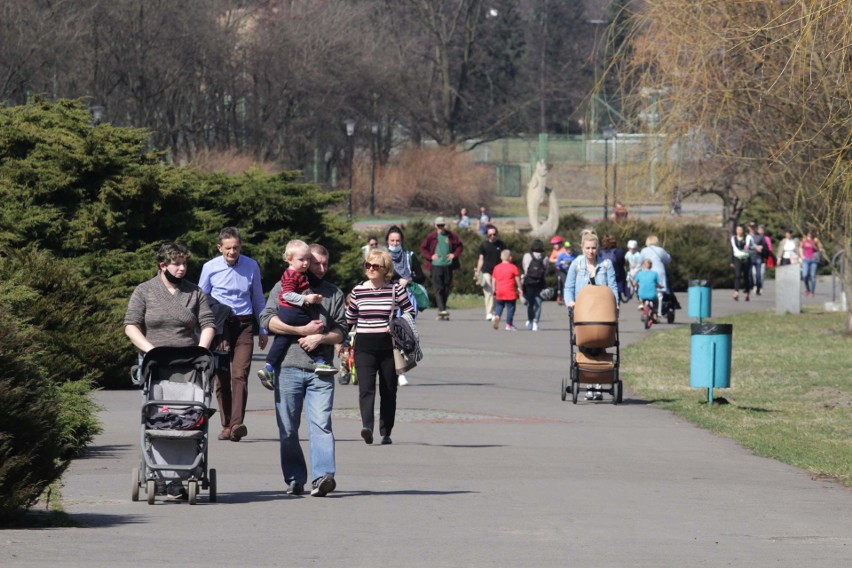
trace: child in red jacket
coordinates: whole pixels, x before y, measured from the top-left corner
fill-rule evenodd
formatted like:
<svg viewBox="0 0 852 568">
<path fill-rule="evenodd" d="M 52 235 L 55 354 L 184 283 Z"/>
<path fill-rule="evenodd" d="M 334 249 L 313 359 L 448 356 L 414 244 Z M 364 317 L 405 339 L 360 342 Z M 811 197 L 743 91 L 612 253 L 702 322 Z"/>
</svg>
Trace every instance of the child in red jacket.
<svg viewBox="0 0 852 568">
<path fill-rule="evenodd" d="M 507 312 L 505 330 L 510 331 L 516 330 L 513 324 L 514 314 L 516 307 L 516 302 L 521 292 L 520 270 L 512 263 L 511 250 L 505 249 L 500 252 L 501 262 L 495 266 L 492 272 L 492 276 L 495 292 L 495 316 L 492 321 L 494 330 L 498 330 L 504 306 Z"/>
</svg>

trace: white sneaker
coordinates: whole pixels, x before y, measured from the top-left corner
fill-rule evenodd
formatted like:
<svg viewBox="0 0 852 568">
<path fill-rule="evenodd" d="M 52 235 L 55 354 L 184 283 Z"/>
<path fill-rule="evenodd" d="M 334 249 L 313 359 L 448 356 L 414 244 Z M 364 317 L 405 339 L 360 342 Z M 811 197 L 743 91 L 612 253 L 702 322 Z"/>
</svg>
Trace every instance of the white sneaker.
<svg viewBox="0 0 852 568">
<path fill-rule="evenodd" d="M 398 386 L 405 386 L 409 384 L 404 374 L 400 374 L 399 376 L 398 374 Z"/>
<path fill-rule="evenodd" d="M 492 320 L 494 316 L 493 314 L 487 314 L 485 318 L 487 322 L 488 321 L 492 321 Z"/>
<path fill-rule="evenodd" d="M 532 331 L 537 331 L 539 330 L 539 326 L 538 322 L 533 322 L 532 325 Z"/>
<path fill-rule="evenodd" d="M 526 329 L 528 330 L 532 329 L 532 322 L 529 320 L 527 320 L 525 324 Z"/>
</svg>

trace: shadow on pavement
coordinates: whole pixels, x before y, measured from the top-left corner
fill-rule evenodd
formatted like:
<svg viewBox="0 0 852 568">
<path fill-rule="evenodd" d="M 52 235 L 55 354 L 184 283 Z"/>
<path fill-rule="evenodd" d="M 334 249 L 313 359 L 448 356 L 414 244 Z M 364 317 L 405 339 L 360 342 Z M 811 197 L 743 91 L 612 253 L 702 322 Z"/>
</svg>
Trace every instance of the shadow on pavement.
<svg viewBox="0 0 852 568">
<path fill-rule="evenodd" d="M 131 444 L 115 444 L 113 445 L 89 446 L 86 451 L 82 459 L 92 459 L 115 458 L 129 449 L 139 447 Z"/>
<path fill-rule="evenodd" d="M 385 491 L 336 491 L 325 498 L 361 497 L 362 496 L 388 496 L 393 495 L 416 496 L 451 495 L 468 494 L 479 493 L 474 491 L 448 491 L 408 490 Z"/>
</svg>

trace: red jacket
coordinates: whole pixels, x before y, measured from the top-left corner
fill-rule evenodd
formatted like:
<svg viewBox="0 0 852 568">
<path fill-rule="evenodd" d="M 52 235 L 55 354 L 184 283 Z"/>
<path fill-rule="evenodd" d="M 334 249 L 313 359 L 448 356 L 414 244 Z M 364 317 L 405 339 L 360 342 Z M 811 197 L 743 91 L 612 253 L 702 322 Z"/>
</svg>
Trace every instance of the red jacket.
<svg viewBox="0 0 852 568">
<path fill-rule="evenodd" d="M 435 252 L 437 245 L 438 233 L 437 228 L 427 235 L 421 245 L 420 250 L 423 256 L 424 264 L 427 270 L 431 270 L 431 266 L 432 256 Z M 463 244 L 456 234 L 450 231 L 445 231 L 449 240 L 450 253 L 454 255 L 452 262 L 451 269 L 460 269 L 460 258 L 463 248 Z"/>
</svg>

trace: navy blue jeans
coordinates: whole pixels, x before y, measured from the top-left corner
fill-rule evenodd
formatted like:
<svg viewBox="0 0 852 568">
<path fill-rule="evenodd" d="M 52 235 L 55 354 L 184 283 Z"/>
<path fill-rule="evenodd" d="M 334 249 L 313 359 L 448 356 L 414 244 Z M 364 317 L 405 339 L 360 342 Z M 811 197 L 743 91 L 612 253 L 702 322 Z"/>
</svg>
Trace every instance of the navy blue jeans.
<svg viewBox="0 0 852 568">
<path fill-rule="evenodd" d="M 495 313 L 497 317 L 501 317 L 505 306 L 506 312 L 506 317 L 505 321 L 507 325 L 513 325 L 514 315 L 516 307 L 516 300 L 501 300 L 497 299 L 495 303 Z"/>
</svg>

